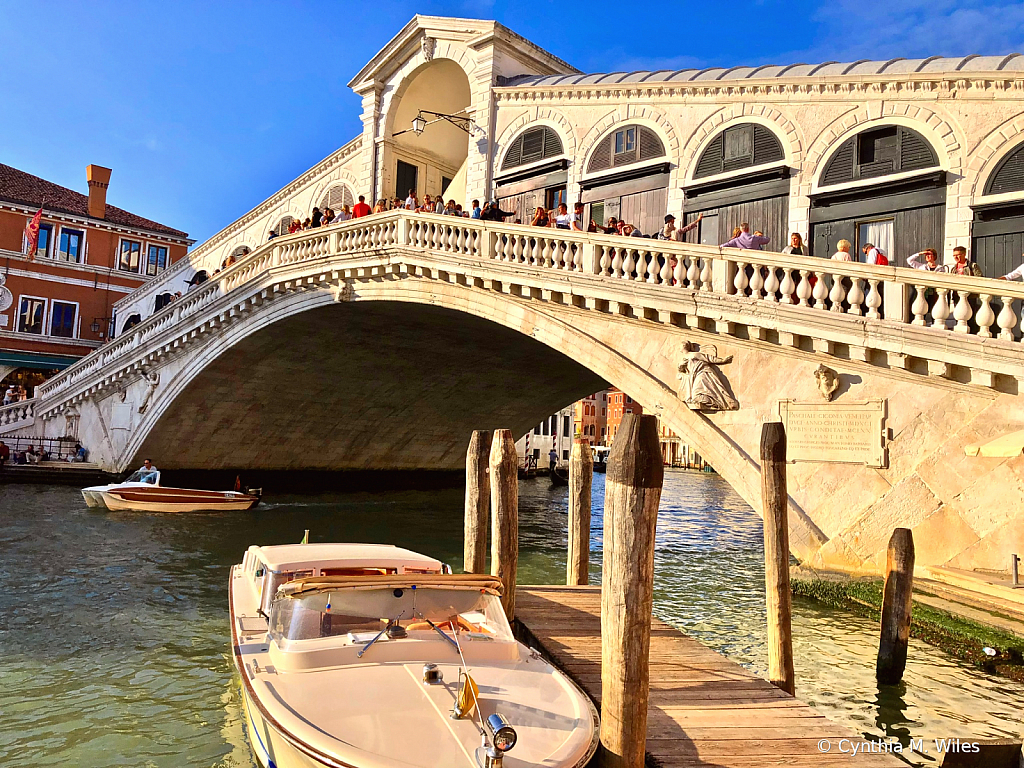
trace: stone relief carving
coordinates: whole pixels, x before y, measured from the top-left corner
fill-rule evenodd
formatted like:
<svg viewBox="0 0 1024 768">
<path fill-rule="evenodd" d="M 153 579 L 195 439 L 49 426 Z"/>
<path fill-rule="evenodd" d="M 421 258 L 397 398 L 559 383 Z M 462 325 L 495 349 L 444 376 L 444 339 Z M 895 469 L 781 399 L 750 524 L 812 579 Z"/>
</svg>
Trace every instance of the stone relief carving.
<svg viewBox="0 0 1024 768">
<path fill-rule="evenodd" d="M 147 384 L 147 389 L 138 409 L 139 414 L 145 413 L 148 408 L 151 399 L 156 389 L 160 382 L 160 373 L 152 373 L 143 369 L 143 377 Z"/>
<path fill-rule="evenodd" d="M 831 401 L 840 384 L 839 376 L 836 371 L 822 364 L 813 373 L 817 387 L 823 398 L 827 401 Z"/>
<path fill-rule="evenodd" d="M 337 302 L 345 302 L 352 301 L 354 297 L 354 290 L 352 284 L 348 281 L 342 280 L 333 288 L 334 300 Z"/>
<path fill-rule="evenodd" d="M 64 411 L 65 425 L 65 437 L 78 440 L 78 434 L 80 415 L 79 410 L 74 406 L 70 406 Z"/>
<path fill-rule="evenodd" d="M 710 345 L 701 346 L 693 342 L 685 341 L 682 347 L 684 358 L 682 363 L 678 366 L 679 376 L 686 386 L 680 388 L 680 395 L 690 409 L 702 411 L 736 410 L 740 407 L 719 367 L 732 361 L 732 356 L 718 357 L 716 346 Z"/>
<path fill-rule="evenodd" d="M 436 44 L 436 39 L 426 35 L 421 42 L 421 47 L 423 55 L 426 61 L 432 61 L 434 55 Z"/>
</svg>

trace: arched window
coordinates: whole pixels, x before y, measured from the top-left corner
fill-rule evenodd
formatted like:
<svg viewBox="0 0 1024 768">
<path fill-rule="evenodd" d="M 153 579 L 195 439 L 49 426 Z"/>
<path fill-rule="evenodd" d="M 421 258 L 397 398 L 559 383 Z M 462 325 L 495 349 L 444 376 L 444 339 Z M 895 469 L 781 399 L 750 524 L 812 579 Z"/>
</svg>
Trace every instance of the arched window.
<svg viewBox="0 0 1024 768">
<path fill-rule="evenodd" d="M 902 126 L 883 126 L 864 131 L 846 140 L 829 160 L 821 175 L 820 186 L 824 187 L 857 180 L 884 176 L 896 173 L 930 168 L 938 166 L 938 158 L 928 141 L 917 132 Z"/>
<path fill-rule="evenodd" d="M 501 167 L 502 171 L 560 155 L 564 152 L 562 143 L 557 133 L 550 127 L 544 126 L 528 130 L 514 140 L 506 153 Z"/>
<path fill-rule="evenodd" d="M 984 194 L 988 195 L 1024 191 L 1024 144 L 1021 145 L 1004 158 L 999 164 L 988 180 L 984 189 Z"/>
<path fill-rule="evenodd" d="M 753 123 L 747 123 L 730 127 L 718 134 L 704 150 L 697 162 L 694 173 L 694 179 L 711 176 L 748 167 L 762 165 L 783 160 L 785 156 L 781 143 L 773 131 L 765 126 Z"/>
<path fill-rule="evenodd" d="M 168 292 L 163 292 L 165 293 L 158 294 L 155 299 L 155 311 L 158 311 L 172 302 L 174 297 L 172 293 Z"/>
<path fill-rule="evenodd" d="M 231 256 L 237 260 L 242 258 L 250 253 L 251 249 L 247 245 L 243 245 L 237 247 L 232 251 Z"/>
<path fill-rule="evenodd" d="M 272 230 L 277 236 L 288 234 L 289 228 L 294 220 L 292 216 L 284 216 Z"/>
<path fill-rule="evenodd" d="M 613 131 L 599 142 L 592 154 L 587 169 L 588 173 L 596 172 L 662 157 L 666 154 L 663 143 L 655 131 L 645 126 L 635 125 L 628 125 Z"/>
<path fill-rule="evenodd" d="M 126 332 L 135 326 L 141 323 L 141 316 L 136 313 L 129 316 L 124 323 L 121 330 L 122 334 Z"/>
<path fill-rule="evenodd" d="M 337 184 L 330 187 L 324 194 L 319 205 L 321 211 L 330 208 L 337 211 L 346 205 L 350 206 L 354 205 L 354 201 L 352 193 L 347 186 L 341 184 Z"/>
</svg>

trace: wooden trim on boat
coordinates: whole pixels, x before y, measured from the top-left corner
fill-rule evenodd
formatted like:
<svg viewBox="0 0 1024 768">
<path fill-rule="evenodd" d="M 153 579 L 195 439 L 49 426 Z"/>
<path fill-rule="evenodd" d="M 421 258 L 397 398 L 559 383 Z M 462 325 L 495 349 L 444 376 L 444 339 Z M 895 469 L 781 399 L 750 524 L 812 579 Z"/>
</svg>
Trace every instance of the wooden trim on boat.
<svg viewBox="0 0 1024 768">
<path fill-rule="evenodd" d="M 265 721 L 286 741 L 293 747 L 305 755 L 318 761 L 331 768 L 359 768 L 359 767 L 342 761 L 319 750 L 289 733 L 269 712 L 257 696 L 241 660 L 241 652 L 236 627 L 237 623 L 234 611 L 233 590 L 234 572 L 235 566 L 231 567 L 229 578 L 228 591 L 232 649 L 232 654 L 236 669 L 240 676 L 244 687 L 252 704 L 256 707 Z"/>
</svg>

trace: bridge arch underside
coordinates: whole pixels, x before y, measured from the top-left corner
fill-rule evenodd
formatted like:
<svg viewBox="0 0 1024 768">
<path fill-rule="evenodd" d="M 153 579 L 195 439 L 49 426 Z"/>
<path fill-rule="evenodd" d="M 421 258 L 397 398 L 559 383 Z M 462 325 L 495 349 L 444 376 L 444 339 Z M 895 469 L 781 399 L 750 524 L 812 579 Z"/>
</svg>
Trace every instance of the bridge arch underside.
<svg viewBox="0 0 1024 768">
<path fill-rule="evenodd" d="M 603 379 L 561 353 L 531 337 L 479 317 L 434 306 L 386 301 L 321 305 L 273 322 L 238 341 L 209 362 L 168 405 L 135 453 L 132 464 L 148 456 L 166 469 L 363 470 L 388 469 L 456 469 L 463 466 L 469 435 L 473 429 L 511 428 L 517 437 L 560 408 L 607 385 Z"/>
</svg>

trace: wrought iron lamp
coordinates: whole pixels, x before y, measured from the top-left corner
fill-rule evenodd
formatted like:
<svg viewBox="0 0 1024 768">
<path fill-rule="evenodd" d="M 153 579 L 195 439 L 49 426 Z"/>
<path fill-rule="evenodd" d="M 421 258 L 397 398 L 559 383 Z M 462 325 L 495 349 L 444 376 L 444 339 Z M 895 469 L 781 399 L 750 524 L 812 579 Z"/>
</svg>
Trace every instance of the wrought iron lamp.
<svg viewBox="0 0 1024 768">
<path fill-rule="evenodd" d="M 471 126 L 475 125 L 469 117 L 459 113 L 452 114 L 440 113 L 428 110 L 419 110 L 417 115 L 412 119 L 412 128 L 394 133 L 392 137 L 411 132 L 418 136 L 422 135 L 427 126 L 438 122 L 445 121 L 459 128 L 468 134 L 471 130 Z M 428 119 L 428 115 L 435 119 Z"/>
</svg>

